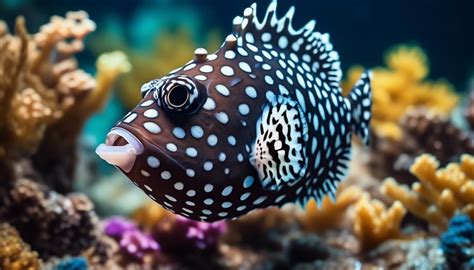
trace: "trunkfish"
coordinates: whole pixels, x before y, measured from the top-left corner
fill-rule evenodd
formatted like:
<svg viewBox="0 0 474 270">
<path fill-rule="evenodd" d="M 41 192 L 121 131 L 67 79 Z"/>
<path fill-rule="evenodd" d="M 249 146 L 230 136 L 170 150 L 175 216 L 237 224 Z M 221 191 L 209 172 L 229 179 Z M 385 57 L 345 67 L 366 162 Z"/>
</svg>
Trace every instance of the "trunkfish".
<svg viewBox="0 0 474 270">
<path fill-rule="evenodd" d="M 219 50 L 211 54 L 201 47 L 195 51 L 193 60 L 163 77 L 146 83 L 141 88 L 143 100 L 108 133 L 105 144 L 101 144 L 96 151 L 100 157 L 118 168 L 152 199 L 171 212 L 196 220 L 211 222 L 222 219 L 233 219 L 259 208 L 283 205 L 290 202 L 304 205 L 312 197 L 319 203 L 325 195 L 334 198 L 339 182 L 345 178 L 351 158 L 351 141 L 353 132 L 367 145 L 369 138 L 369 124 L 371 117 L 371 72 L 365 72 L 346 98 L 342 94 L 340 83 L 342 74 L 338 54 L 330 43 L 328 34 L 316 31 L 314 19 L 296 31 L 292 25 L 294 6 L 283 17 L 277 18 L 276 12 L 277 2 L 270 3 L 262 20 L 257 19 L 257 5 L 253 4 L 233 20 L 234 30 L 225 40 Z"/>
</svg>

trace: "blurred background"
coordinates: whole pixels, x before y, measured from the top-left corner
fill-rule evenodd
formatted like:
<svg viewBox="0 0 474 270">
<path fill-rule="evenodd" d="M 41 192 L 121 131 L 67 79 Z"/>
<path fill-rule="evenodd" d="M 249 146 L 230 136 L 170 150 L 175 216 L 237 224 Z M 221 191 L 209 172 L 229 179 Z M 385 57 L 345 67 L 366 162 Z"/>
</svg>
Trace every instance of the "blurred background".
<svg viewBox="0 0 474 270">
<path fill-rule="evenodd" d="M 119 265 L 127 269 L 152 269 L 161 265 L 165 269 L 288 269 L 389 269 L 474 269 L 474 126 L 474 0 L 348 0 L 278 1 L 278 18 L 293 4 L 296 8 L 293 26 L 298 29 L 311 19 L 317 20 L 316 30 L 330 34 L 332 43 L 340 56 L 344 78 L 340 85 L 346 95 L 365 68 L 373 69 L 372 96 L 371 146 L 363 148 L 356 142 L 352 143 L 354 156 L 349 176 L 339 189 L 335 203 L 326 197 L 319 208 L 313 200 L 301 208 L 291 205 L 283 210 L 270 208 L 230 221 L 207 224 L 172 215 L 152 201 L 119 171 L 98 158 L 94 150 L 103 141 L 112 126 L 140 101 L 140 85 L 150 80 L 161 77 L 192 59 L 194 50 L 202 46 L 210 52 L 217 50 L 232 29 L 232 19 L 255 1 L 178 0 L 0 0 L 0 17 L 14 33 L 15 18 L 20 15 L 26 17 L 26 28 L 31 35 L 27 65 L 19 65 L 25 52 L 20 52 L 23 37 L 20 19 L 17 35 L 6 34 L 4 23 L 0 24 L 0 58 L 0 73 L 7 86 L 0 84 L 0 99 L 13 92 L 9 105 L 0 118 L 0 180 L 11 178 L 12 182 L 0 182 L 0 221 L 11 225 L 0 224 L 0 269 L 28 269 L 3 266 L 12 253 L 9 245 L 18 248 L 21 237 L 38 254 L 23 253 L 17 261 L 38 261 L 39 257 L 48 265 L 58 265 L 59 269 L 87 269 L 87 264 L 108 267 L 95 269 L 118 269 L 111 266 Z M 84 46 L 61 56 L 58 43 L 79 41 L 82 46 L 82 38 L 63 31 L 67 22 L 86 24 Z M 32 97 L 42 101 L 49 113 L 38 119 L 29 118 L 21 104 L 30 105 Z M 61 105 L 64 96 L 74 101 L 51 120 L 51 108 Z M 42 35 L 53 39 L 51 51 L 39 45 L 38 38 Z M 62 266 L 57 259 L 80 255 L 71 262 L 85 267 Z M 65 92 L 60 82 L 69 76 L 79 79 L 80 85 L 68 85 Z M 258 1 L 258 17 L 262 18 L 270 0 Z M 31 59 L 41 59 L 42 69 L 30 68 Z M 63 63 L 72 63 L 72 68 L 64 71 Z M 49 89 L 48 95 L 41 96 L 43 87 Z M 92 21 L 83 13 L 66 12 L 85 10 Z M 10 76 L 15 69 L 14 62 L 21 72 Z M 16 75 L 25 89 L 17 87 Z M 14 136 L 5 136 L 17 130 Z"/>
</svg>

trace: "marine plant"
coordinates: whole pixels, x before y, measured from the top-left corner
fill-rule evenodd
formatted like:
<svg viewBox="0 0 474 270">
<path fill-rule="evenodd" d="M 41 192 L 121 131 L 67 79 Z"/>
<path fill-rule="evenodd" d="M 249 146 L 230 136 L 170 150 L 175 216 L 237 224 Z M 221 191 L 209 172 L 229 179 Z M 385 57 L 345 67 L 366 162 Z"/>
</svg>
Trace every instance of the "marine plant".
<svg viewBox="0 0 474 270">
<path fill-rule="evenodd" d="M 385 59 L 386 67 L 379 67 L 373 68 L 373 79 L 372 83 L 373 91 L 373 115 L 371 124 L 376 135 L 387 137 L 397 140 L 401 140 L 403 132 L 398 123 L 407 110 L 413 107 L 424 107 L 438 114 L 448 115 L 454 109 L 458 102 L 459 98 L 455 93 L 452 85 L 447 81 L 442 79 L 434 81 L 427 79 L 429 72 L 428 58 L 425 53 L 419 46 L 398 45 L 387 51 Z M 346 82 L 342 85 L 346 92 L 350 90 L 350 86 L 353 85 L 364 69 L 359 66 L 354 66 L 348 70 Z"/>
<path fill-rule="evenodd" d="M 461 157 L 460 163 L 450 163 L 445 168 L 441 168 L 437 159 L 431 155 L 423 154 L 417 158 L 409 170 L 417 177 L 418 181 L 412 184 L 410 189 L 408 186 L 399 184 L 392 178 L 388 178 L 382 183 L 381 192 L 394 200 L 400 201 L 407 210 L 415 216 L 424 220 L 436 231 L 440 231 L 445 229 L 451 217 L 457 213 L 462 213 L 474 220 L 474 157 L 466 154 Z"/>
</svg>

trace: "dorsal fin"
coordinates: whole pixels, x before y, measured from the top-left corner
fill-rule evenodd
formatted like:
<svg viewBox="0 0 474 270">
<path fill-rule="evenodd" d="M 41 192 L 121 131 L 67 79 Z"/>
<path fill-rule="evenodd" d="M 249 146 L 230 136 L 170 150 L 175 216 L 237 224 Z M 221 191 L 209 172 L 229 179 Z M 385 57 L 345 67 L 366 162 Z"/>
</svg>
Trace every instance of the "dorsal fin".
<svg viewBox="0 0 474 270">
<path fill-rule="evenodd" d="M 243 17 L 238 16 L 233 20 L 234 28 L 234 33 L 237 37 L 237 42 L 238 46 L 245 46 L 249 44 L 262 46 L 266 49 L 286 53 L 288 57 L 314 76 L 316 84 L 319 88 L 340 93 L 340 88 L 339 84 L 342 76 L 339 59 L 339 54 L 334 50 L 332 45 L 329 40 L 329 34 L 325 33 L 323 34 L 314 30 L 316 24 L 316 20 L 311 20 L 304 26 L 296 31 L 292 24 L 295 8 L 292 6 L 283 17 L 277 18 L 276 14 L 277 2 L 273 1 L 269 5 L 262 21 L 259 21 L 257 17 L 257 6 L 256 2 L 244 10 Z"/>
</svg>

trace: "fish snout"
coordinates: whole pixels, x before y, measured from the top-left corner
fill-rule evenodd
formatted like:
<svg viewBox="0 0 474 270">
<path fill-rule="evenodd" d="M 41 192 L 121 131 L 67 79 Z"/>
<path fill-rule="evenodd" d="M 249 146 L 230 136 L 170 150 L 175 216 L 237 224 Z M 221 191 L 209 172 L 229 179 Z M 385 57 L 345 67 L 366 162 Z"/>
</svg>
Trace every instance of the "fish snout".
<svg viewBox="0 0 474 270">
<path fill-rule="evenodd" d="M 105 143 L 99 145 L 96 149 L 96 153 L 104 160 L 110 164 L 118 167 L 127 173 L 131 171 L 136 161 L 136 157 L 144 152 L 144 147 L 140 140 L 131 133 L 123 128 L 118 127 L 112 129 L 108 134 Z"/>
</svg>

